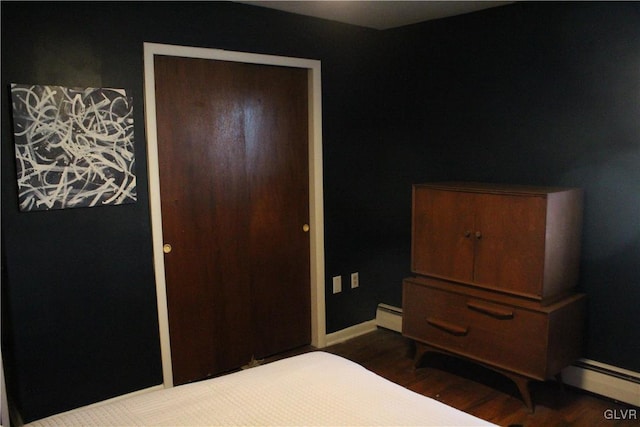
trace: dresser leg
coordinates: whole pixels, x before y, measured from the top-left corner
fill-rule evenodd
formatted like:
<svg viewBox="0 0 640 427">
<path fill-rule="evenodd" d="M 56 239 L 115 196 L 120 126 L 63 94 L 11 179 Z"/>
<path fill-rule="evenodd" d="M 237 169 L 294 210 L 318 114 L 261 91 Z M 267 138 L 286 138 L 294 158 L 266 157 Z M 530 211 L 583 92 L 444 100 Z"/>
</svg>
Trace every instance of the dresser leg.
<svg viewBox="0 0 640 427">
<path fill-rule="evenodd" d="M 522 397 L 524 403 L 531 413 L 534 413 L 535 408 L 531 396 L 529 388 L 530 379 L 526 377 L 484 364 L 477 362 L 473 362 L 478 364 L 501 374 L 512 380 L 516 385 Z M 415 341 L 415 345 L 416 347 L 414 359 L 414 369 L 419 368 L 424 355 L 428 352 L 432 352 L 441 353 L 449 356 L 465 358 L 445 350 L 439 349 L 423 343 Z"/>
<path fill-rule="evenodd" d="M 528 378 L 502 371 L 503 374 L 511 379 L 517 386 L 524 402 L 527 407 L 532 414 L 534 413 L 535 409 L 531 396 L 530 392 L 529 385 L 530 380 Z"/>
<path fill-rule="evenodd" d="M 414 368 L 415 369 L 419 368 L 419 367 L 424 356 L 427 352 L 431 351 L 435 351 L 435 349 L 433 349 L 427 346 L 417 342 L 415 342 Z"/>
</svg>

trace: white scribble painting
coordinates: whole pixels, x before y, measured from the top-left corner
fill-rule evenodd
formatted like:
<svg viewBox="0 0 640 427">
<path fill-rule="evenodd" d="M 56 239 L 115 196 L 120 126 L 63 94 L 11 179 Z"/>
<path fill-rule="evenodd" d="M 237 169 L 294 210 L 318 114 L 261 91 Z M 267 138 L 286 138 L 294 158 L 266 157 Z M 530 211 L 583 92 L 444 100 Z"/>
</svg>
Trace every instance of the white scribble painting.
<svg viewBox="0 0 640 427">
<path fill-rule="evenodd" d="M 136 187 L 132 99 L 127 97 L 125 89 L 87 88 L 72 88 L 52 86 L 11 84 L 20 211 L 27 211 L 87 207 L 132 203 L 137 200 Z"/>
</svg>

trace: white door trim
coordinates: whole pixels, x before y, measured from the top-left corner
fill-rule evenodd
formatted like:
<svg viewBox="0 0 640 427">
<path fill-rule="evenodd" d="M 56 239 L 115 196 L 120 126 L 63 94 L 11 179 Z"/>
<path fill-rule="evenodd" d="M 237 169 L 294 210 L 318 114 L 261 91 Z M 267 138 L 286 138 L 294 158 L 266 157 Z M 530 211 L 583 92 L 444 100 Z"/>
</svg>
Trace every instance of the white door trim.
<svg viewBox="0 0 640 427">
<path fill-rule="evenodd" d="M 307 69 L 309 78 L 309 165 L 310 229 L 311 305 L 312 345 L 321 349 L 326 343 L 324 272 L 324 229 L 323 206 L 321 86 L 321 62 L 315 60 L 212 49 L 150 43 L 144 43 L 144 87 L 149 186 L 153 249 L 163 376 L 164 387 L 172 387 L 173 383 L 164 262 L 159 172 L 157 142 L 154 61 L 154 55 L 161 55 L 220 60 L 268 65 L 284 66 Z"/>
</svg>

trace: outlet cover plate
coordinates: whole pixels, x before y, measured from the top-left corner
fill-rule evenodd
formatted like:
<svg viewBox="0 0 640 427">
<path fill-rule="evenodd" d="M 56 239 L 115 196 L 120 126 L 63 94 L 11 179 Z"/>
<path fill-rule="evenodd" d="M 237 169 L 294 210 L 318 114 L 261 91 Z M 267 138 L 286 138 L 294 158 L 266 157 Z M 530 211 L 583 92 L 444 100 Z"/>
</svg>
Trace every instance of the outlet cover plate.
<svg viewBox="0 0 640 427">
<path fill-rule="evenodd" d="M 342 277 L 340 276 L 334 276 L 332 280 L 333 282 L 333 294 L 340 293 L 342 290 Z"/>
</svg>

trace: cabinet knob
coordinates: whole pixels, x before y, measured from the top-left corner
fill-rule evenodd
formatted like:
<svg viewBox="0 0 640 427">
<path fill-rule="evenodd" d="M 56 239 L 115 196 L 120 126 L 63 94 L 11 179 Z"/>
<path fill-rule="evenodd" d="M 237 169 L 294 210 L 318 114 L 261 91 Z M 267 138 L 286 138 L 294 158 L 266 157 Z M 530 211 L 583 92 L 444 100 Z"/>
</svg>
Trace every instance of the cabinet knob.
<svg viewBox="0 0 640 427">
<path fill-rule="evenodd" d="M 476 239 L 481 239 L 482 237 L 482 233 L 480 231 L 476 231 L 475 234 Z"/>
<path fill-rule="evenodd" d="M 308 232 L 310 230 L 310 226 L 308 224 L 304 224 L 302 228 L 304 232 Z"/>
<path fill-rule="evenodd" d="M 169 254 L 172 250 L 172 246 L 168 243 L 163 245 L 163 251 L 165 254 Z"/>
<path fill-rule="evenodd" d="M 464 236 L 465 238 L 469 238 L 471 235 L 472 234 L 471 231 L 467 230 L 466 232 L 465 230 Z"/>
</svg>

